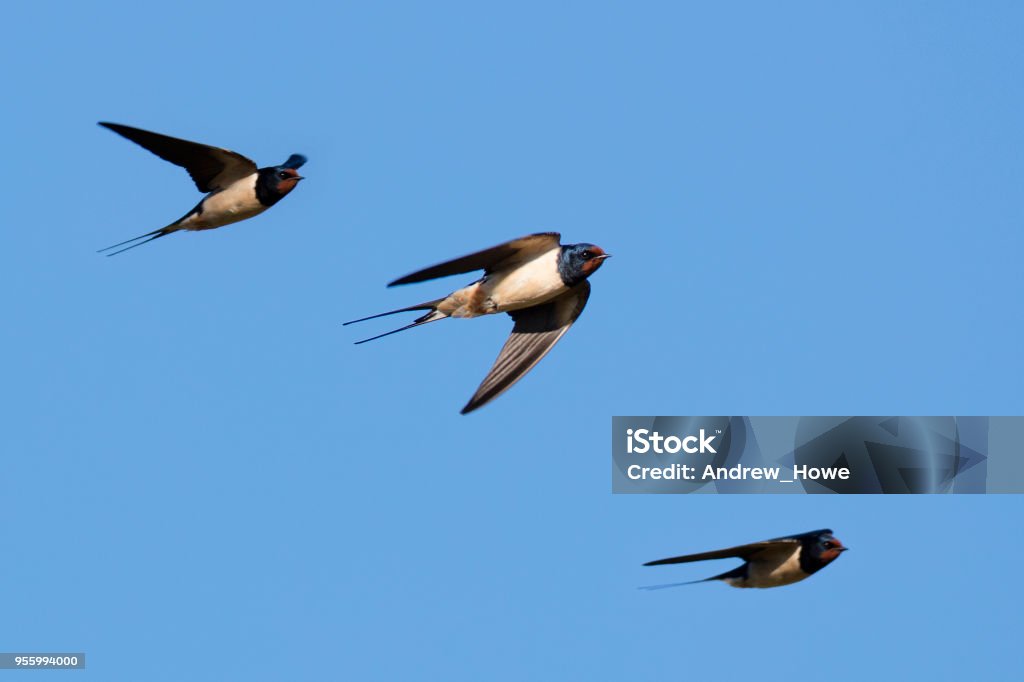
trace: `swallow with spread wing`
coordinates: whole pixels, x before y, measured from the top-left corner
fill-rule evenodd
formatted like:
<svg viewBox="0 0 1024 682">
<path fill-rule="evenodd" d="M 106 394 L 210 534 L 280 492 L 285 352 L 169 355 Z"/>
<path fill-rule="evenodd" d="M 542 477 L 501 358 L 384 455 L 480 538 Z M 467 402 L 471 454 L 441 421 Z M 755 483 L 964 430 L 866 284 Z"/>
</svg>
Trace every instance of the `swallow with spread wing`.
<svg viewBox="0 0 1024 682">
<path fill-rule="evenodd" d="M 513 330 L 490 371 L 461 412 L 465 414 L 481 407 L 507 390 L 535 366 L 551 349 L 581 314 L 590 294 L 588 279 L 610 255 L 591 243 L 561 245 L 559 233 L 541 233 L 531 235 L 418 271 L 391 282 L 389 286 L 418 282 L 483 269 L 484 276 L 471 284 L 439 299 L 347 322 L 349 324 L 407 311 L 427 311 L 423 315 L 404 327 L 357 342 L 362 343 L 448 317 L 470 317 L 507 312 L 514 321 Z"/>
<path fill-rule="evenodd" d="M 101 253 L 128 244 L 132 245 L 106 255 L 114 255 L 180 230 L 198 231 L 212 229 L 254 217 L 276 203 L 294 189 L 302 178 L 297 171 L 308 159 L 300 154 L 293 154 L 280 166 L 258 168 L 253 161 L 233 151 L 175 138 L 119 124 L 100 122 L 99 124 L 138 144 L 163 159 L 186 169 L 200 191 L 208 194 L 199 203 L 181 218 L 164 227 L 100 250 Z"/>
<path fill-rule="evenodd" d="M 784 586 L 803 580 L 828 565 L 847 549 L 833 534 L 829 528 L 710 552 L 686 555 L 649 562 L 645 566 L 684 563 L 733 557 L 743 559 L 745 563 L 727 572 L 701 580 L 643 587 L 649 590 L 719 580 L 733 587 L 764 588 Z"/>
</svg>

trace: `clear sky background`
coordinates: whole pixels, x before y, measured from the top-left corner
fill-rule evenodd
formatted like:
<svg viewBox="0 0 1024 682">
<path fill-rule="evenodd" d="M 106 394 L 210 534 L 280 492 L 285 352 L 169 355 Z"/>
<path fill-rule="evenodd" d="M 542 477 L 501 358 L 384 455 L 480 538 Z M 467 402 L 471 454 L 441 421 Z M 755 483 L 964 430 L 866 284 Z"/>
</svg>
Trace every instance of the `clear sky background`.
<svg viewBox="0 0 1024 682">
<path fill-rule="evenodd" d="M 448 3 L 301 2 L 19 3 L 6 6 L 0 32 L 3 79 L 2 418 L 0 650 L 87 652 L 88 671 L 41 673 L 59 679 L 772 679 L 1007 678 L 1016 673 L 1021 627 L 1022 497 L 614 496 L 609 492 L 611 414 L 1024 414 L 1021 346 L 1024 11 L 1018 3 Z M 457 413 L 488 369 L 511 326 L 507 317 L 445 322 L 355 348 L 352 343 L 403 319 L 341 327 L 341 321 L 437 297 L 471 280 L 465 277 L 388 290 L 385 283 L 412 270 L 534 231 L 597 243 L 615 255 L 592 279 L 593 295 L 580 321 L 535 371 L 499 400 L 466 418 Z M 94 250 L 170 223 L 200 199 L 186 173 L 101 127 L 104 119 L 235 149 L 268 166 L 301 151 L 308 180 L 265 216 L 209 233 L 175 235 L 108 260 Z M 853 550 L 812 580 L 778 590 L 746 591 L 712 583 L 647 594 L 636 586 L 705 577 L 735 564 L 641 568 L 642 561 L 829 526 Z"/>
</svg>

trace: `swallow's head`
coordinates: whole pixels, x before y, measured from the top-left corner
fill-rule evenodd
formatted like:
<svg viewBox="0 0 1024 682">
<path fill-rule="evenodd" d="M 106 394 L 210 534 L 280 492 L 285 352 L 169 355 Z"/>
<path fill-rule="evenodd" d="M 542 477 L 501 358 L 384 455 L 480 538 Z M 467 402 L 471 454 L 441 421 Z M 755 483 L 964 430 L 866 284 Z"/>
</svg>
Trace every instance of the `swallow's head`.
<svg viewBox="0 0 1024 682">
<path fill-rule="evenodd" d="M 292 154 L 285 163 L 275 168 L 275 178 L 277 181 L 277 190 L 283 195 L 291 191 L 303 178 L 296 170 L 308 161 L 305 156 L 298 154 Z"/>
<path fill-rule="evenodd" d="M 304 178 L 296 171 L 308 160 L 304 156 L 297 154 L 292 154 L 286 162 L 278 166 L 263 168 L 259 170 L 258 193 L 261 202 L 267 205 L 272 205 L 289 193 Z"/>
<path fill-rule="evenodd" d="M 817 537 L 815 542 L 811 548 L 812 553 L 823 563 L 826 564 L 836 559 L 840 554 L 848 549 L 830 532 L 823 532 Z"/>
<path fill-rule="evenodd" d="M 283 196 L 291 191 L 303 177 L 295 169 L 287 168 L 278 168 L 274 174 L 275 184 L 275 190 Z"/>
<path fill-rule="evenodd" d="M 584 280 L 593 274 L 609 256 L 601 247 L 587 243 L 582 243 L 563 246 L 558 265 L 560 275 L 567 286 L 572 286 Z"/>
</svg>

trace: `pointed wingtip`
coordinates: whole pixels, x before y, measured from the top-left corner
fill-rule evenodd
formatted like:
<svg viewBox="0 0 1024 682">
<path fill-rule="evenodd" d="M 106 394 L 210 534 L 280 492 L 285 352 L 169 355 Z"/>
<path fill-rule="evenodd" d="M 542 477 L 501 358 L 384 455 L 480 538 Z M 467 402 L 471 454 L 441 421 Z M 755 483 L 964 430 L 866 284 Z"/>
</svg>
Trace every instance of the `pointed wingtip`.
<svg viewBox="0 0 1024 682">
<path fill-rule="evenodd" d="M 301 154 L 296 154 L 291 155 L 282 166 L 283 168 L 298 169 L 308 161 L 307 157 Z"/>
<path fill-rule="evenodd" d="M 491 396 L 486 398 L 476 395 L 474 395 L 460 411 L 460 415 L 465 415 L 480 409 L 492 401 L 495 396 Z"/>
</svg>

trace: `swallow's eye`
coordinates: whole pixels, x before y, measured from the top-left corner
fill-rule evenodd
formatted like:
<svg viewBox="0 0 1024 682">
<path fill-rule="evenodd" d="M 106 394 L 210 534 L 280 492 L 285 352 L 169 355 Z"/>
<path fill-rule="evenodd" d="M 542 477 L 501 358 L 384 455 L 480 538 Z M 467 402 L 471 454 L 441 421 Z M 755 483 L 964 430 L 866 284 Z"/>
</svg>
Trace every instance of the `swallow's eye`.
<svg viewBox="0 0 1024 682">
<path fill-rule="evenodd" d="M 588 250 L 584 250 L 581 254 L 581 255 L 583 259 L 588 260 L 592 258 L 593 254 Z"/>
<path fill-rule="evenodd" d="M 287 172 L 283 171 L 278 172 L 278 177 L 283 180 L 289 177 Z"/>
<path fill-rule="evenodd" d="M 824 541 L 823 546 L 827 549 L 831 549 L 835 546 L 833 542 L 829 541 Z"/>
</svg>

